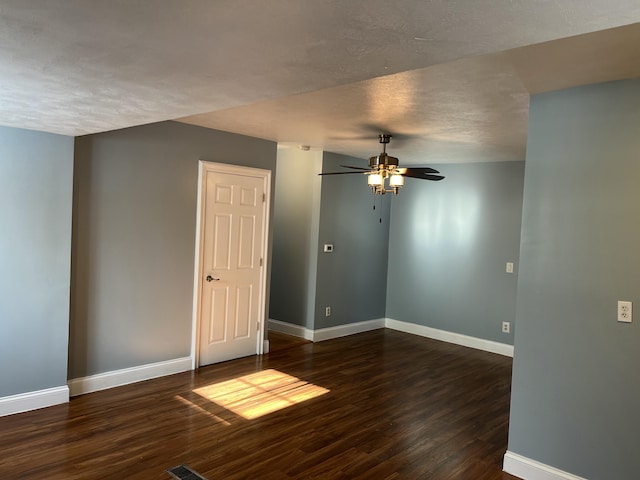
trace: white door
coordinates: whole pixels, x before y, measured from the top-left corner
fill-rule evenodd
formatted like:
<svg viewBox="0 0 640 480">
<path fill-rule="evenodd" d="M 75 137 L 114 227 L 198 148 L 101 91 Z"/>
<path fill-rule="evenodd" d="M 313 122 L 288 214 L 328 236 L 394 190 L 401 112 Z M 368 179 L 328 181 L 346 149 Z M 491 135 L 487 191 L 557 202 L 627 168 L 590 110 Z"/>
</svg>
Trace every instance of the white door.
<svg viewBox="0 0 640 480">
<path fill-rule="evenodd" d="M 264 312 L 264 284 L 266 280 L 264 261 L 266 238 L 266 199 L 270 172 L 261 170 L 203 163 L 203 172 L 201 216 L 201 240 L 199 340 L 199 366 L 251 355 L 261 352 Z"/>
</svg>

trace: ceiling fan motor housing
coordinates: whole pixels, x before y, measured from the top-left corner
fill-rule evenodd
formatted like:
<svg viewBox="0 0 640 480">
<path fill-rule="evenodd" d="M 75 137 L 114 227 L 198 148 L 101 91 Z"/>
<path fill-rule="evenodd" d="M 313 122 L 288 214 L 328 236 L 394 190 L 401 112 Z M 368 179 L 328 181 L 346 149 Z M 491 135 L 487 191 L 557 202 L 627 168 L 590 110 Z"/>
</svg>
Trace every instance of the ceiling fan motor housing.
<svg viewBox="0 0 640 480">
<path fill-rule="evenodd" d="M 369 166 L 373 169 L 379 170 L 386 167 L 398 167 L 398 158 L 389 155 L 383 152 L 376 156 L 370 157 L 369 162 Z"/>
<path fill-rule="evenodd" d="M 390 140 L 392 136 L 388 134 L 380 134 L 379 137 L 379 141 L 383 146 L 383 150 L 380 154 L 376 156 L 370 157 L 369 161 L 369 165 L 372 170 L 382 170 L 387 171 L 392 169 L 388 167 L 397 167 L 398 163 L 398 158 L 391 156 L 386 153 L 386 147 Z"/>
</svg>

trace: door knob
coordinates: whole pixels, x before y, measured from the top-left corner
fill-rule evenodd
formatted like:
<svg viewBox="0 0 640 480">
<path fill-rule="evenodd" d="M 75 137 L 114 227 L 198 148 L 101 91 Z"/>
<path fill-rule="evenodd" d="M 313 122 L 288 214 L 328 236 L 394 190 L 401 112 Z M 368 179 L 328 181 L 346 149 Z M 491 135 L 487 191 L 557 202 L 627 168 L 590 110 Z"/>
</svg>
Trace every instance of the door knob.
<svg viewBox="0 0 640 480">
<path fill-rule="evenodd" d="M 207 275 L 206 280 L 208 282 L 215 281 L 219 281 L 220 279 L 221 278 L 217 278 L 210 276 L 212 275 Z"/>
</svg>

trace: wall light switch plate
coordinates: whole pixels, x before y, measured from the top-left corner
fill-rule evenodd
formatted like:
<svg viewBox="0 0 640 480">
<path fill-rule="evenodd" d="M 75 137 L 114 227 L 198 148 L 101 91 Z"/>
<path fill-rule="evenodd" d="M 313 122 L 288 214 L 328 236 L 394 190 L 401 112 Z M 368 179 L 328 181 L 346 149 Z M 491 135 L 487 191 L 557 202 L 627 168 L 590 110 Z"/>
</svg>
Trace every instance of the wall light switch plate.
<svg viewBox="0 0 640 480">
<path fill-rule="evenodd" d="M 507 262 L 506 265 L 506 273 L 513 273 L 514 269 L 514 263 L 512 262 Z"/>
<path fill-rule="evenodd" d="M 328 253 L 333 252 L 334 248 L 333 244 L 324 244 L 324 252 Z"/>
</svg>

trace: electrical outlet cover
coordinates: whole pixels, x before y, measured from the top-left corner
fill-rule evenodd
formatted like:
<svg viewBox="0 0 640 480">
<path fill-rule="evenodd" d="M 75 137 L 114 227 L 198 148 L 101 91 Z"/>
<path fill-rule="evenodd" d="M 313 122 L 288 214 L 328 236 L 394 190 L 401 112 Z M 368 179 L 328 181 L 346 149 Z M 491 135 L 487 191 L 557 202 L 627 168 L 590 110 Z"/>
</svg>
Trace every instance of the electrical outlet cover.
<svg viewBox="0 0 640 480">
<path fill-rule="evenodd" d="M 618 322 L 627 323 L 632 323 L 632 302 L 628 301 L 618 301 L 618 313 L 617 317 Z"/>
</svg>

